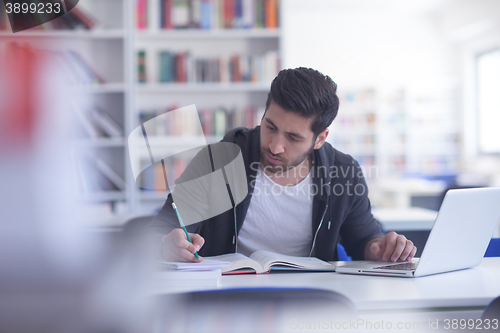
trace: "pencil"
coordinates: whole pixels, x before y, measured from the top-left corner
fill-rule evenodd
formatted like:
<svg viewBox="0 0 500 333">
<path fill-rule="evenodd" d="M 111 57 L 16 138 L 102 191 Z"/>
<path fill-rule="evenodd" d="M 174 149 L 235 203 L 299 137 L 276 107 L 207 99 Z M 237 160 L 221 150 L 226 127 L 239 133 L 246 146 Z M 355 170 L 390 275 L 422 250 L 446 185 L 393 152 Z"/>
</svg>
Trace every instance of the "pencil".
<svg viewBox="0 0 500 333">
<path fill-rule="evenodd" d="M 181 226 L 183 229 L 186 235 L 189 242 L 193 244 L 193 243 L 184 224 L 180 215 L 175 204 L 176 203 L 172 203 L 172 206 L 176 214 Z M 197 252 L 195 252 L 195 256 L 198 260 L 199 258 L 199 256 Z"/>
</svg>

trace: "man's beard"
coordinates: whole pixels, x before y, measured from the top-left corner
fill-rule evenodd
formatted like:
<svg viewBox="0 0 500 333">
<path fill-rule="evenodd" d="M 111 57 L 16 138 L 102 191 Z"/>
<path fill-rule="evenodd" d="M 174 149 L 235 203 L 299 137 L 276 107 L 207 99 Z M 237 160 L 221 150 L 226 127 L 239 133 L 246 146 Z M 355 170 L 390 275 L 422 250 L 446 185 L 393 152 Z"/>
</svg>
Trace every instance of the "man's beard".
<svg viewBox="0 0 500 333">
<path fill-rule="evenodd" d="M 313 144 L 311 146 L 308 151 L 301 155 L 293 161 L 289 163 L 281 158 L 280 154 L 272 154 L 270 150 L 265 148 L 261 147 L 261 159 L 263 162 L 260 167 L 264 170 L 269 172 L 273 174 L 283 173 L 298 166 L 311 154 L 314 149 L 315 141 L 317 140 L 313 140 Z M 275 165 L 270 163 L 266 158 L 266 154 L 268 154 L 275 158 L 282 159 L 283 165 Z"/>
</svg>

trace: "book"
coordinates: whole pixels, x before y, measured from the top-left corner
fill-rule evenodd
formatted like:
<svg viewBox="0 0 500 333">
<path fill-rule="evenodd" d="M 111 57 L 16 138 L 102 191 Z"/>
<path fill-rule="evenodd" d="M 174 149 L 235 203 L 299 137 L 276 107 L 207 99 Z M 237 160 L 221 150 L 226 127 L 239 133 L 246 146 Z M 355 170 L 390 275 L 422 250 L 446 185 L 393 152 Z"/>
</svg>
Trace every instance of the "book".
<svg viewBox="0 0 500 333">
<path fill-rule="evenodd" d="M 126 186 L 124 179 L 120 176 L 100 158 L 96 157 L 95 160 L 97 169 L 108 179 L 120 190 L 125 190 Z"/>
<path fill-rule="evenodd" d="M 90 111 L 90 115 L 95 124 L 109 137 L 114 137 L 119 138 L 123 137 L 123 131 L 121 127 L 106 113 L 100 109 L 95 107 Z"/>
<path fill-rule="evenodd" d="M 136 20 L 137 28 L 141 30 L 147 29 L 148 23 L 148 17 L 147 0 L 137 0 L 136 7 Z"/>
<path fill-rule="evenodd" d="M 80 8 L 81 6 L 76 7 L 76 6 L 71 9 L 71 11 L 67 12 L 66 15 L 69 15 L 73 17 L 78 21 L 80 22 L 82 26 L 86 29 L 91 29 L 95 28 L 97 24 L 97 20 L 88 13 Z"/>
<path fill-rule="evenodd" d="M 258 28 L 265 28 L 265 10 L 264 1 L 266 0 L 255 0 L 255 7 L 254 5 L 255 11 L 255 27 Z"/>
<path fill-rule="evenodd" d="M 226 261 L 230 262 L 230 267 L 222 267 L 222 274 L 241 274 L 250 273 L 263 274 L 268 273 L 272 270 L 288 270 L 311 271 L 335 271 L 335 265 L 326 262 L 314 257 L 297 257 L 284 255 L 262 250 L 254 252 L 248 257 L 239 253 L 226 254 L 217 256 L 207 257 L 205 259 Z"/>
<path fill-rule="evenodd" d="M 201 25 L 201 8 L 202 2 L 199 0 L 189 0 L 188 7 L 189 5 L 189 28 L 192 29 L 200 29 Z"/>
<path fill-rule="evenodd" d="M 172 8 L 171 13 L 172 24 L 174 28 L 188 28 L 190 21 L 189 3 L 188 0 L 173 0 Z"/>
<path fill-rule="evenodd" d="M 192 55 L 190 51 L 178 52 L 163 50 L 158 52 L 158 62 L 159 82 L 163 83 L 178 82 L 176 83 L 198 82 L 202 83 L 209 82 L 218 82 L 222 83 L 233 82 L 256 82 L 270 83 L 278 73 L 280 67 L 278 51 L 269 51 L 260 55 L 233 55 L 229 58 L 221 56 L 222 57 L 199 58 Z M 139 79 L 141 76 L 142 60 L 140 56 L 138 57 Z"/>
<path fill-rule="evenodd" d="M 173 28 L 172 17 L 172 6 L 173 0 L 160 0 L 160 22 L 161 28 L 166 29 L 171 29 Z"/>
<path fill-rule="evenodd" d="M 81 174 L 77 177 L 83 183 L 78 187 L 83 190 L 83 194 L 107 191 L 115 191 L 119 190 L 105 175 L 100 172 L 96 166 L 94 161 L 90 158 L 81 157 L 77 159 L 77 171 Z"/>
<path fill-rule="evenodd" d="M 82 84 L 99 84 L 107 82 L 99 73 L 86 62 L 80 54 L 70 49 L 67 53 L 67 58 L 73 66 L 73 68 L 78 74 Z"/>
<path fill-rule="evenodd" d="M 140 83 L 144 83 L 147 81 L 146 70 L 146 51 L 144 50 L 139 50 L 137 54 L 138 64 L 138 82 Z"/>
<path fill-rule="evenodd" d="M 139 123 L 144 123 L 158 116 L 167 112 L 167 115 L 163 117 L 163 121 L 159 120 L 155 121 L 155 126 L 148 126 L 148 135 L 163 137 L 166 136 L 180 136 L 195 137 L 203 135 L 210 136 L 223 137 L 227 131 L 237 127 L 242 127 L 253 128 L 259 124 L 265 110 L 264 108 L 257 108 L 251 105 L 242 107 L 237 107 L 229 108 L 222 106 L 214 108 L 210 108 L 204 107 L 199 109 L 197 118 L 190 114 L 169 114 L 168 111 L 177 109 L 179 106 L 175 103 L 165 109 L 151 110 L 141 110 L 139 113 Z M 201 128 L 194 125 L 198 122 L 198 118 L 201 123 Z"/>
<path fill-rule="evenodd" d="M 144 11 L 145 1 L 147 1 L 150 8 L 152 3 L 156 8 L 154 11 L 149 10 L 150 16 L 159 14 L 158 18 L 159 22 L 146 22 L 164 29 L 202 29 L 206 30 L 213 29 L 232 29 L 273 28 L 277 28 L 279 24 L 278 19 L 278 14 L 279 0 L 138 0 L 137 12 L 137 16 L 140 17 Z M 141 23 L 137 26 L 141 28 Z"/>
<path fill-rule="evenodd" d="M 87 137 L 92 138 L 96 138 L 101 137 L 100 133 L 95 127 L 93 123 L 92 123 L 84 112 L 76 103 L 72 103 L 71 108 L 74 113 L 76 121 L 83 130 Z"/>
<path fill-rule="evenodd" d="M 211 1 L 207 0 L 202 0 L 200 6 L 201 6 L 200 11 L 200 28 L 206 30 L 207 30 L 211 29 L 213 22 L 212 24 L 213 19 L 211 15 L 213 10 L 212 8 L 213 4 Z"/>
<path fill-rule="evenodd" d="M 265 0 L 265 27 L 268 28 L 277 28 L 278 26 L 278 11 L 277 6 L 278 8 L 277 1 L 279 0 Z"/>
</svg>

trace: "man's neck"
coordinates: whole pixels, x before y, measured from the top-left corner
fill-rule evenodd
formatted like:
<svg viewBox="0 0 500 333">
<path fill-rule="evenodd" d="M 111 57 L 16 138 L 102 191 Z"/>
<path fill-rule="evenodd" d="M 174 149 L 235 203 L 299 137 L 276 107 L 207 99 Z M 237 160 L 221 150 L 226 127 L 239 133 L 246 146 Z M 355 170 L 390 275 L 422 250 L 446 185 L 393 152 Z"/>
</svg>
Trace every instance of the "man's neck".
<svg viewBox="0 0 500 333">
<path fill-rule="evenodd" d="M 294 186 L 298 184 L 307 177 L 311 169 L 311 156 L 308 156 L 303 162 L 296 166 L 284 172 L 271 173 L 265 167 L 264 170 L 265 174 L 277 184 L 281 186 Z"/>
</svg>

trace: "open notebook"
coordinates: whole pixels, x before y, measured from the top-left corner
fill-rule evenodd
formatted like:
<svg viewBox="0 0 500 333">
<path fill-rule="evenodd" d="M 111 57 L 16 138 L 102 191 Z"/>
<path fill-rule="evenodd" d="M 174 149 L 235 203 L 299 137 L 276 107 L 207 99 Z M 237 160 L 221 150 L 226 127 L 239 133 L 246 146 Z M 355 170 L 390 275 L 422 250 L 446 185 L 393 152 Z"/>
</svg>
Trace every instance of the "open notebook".
<svg viewBox="0 0 500 333">
<path fill-rule="evenodd" d="M 289 270 L 312 271 L 334 271 L 336 266 L 329 263 L 313 257 L 297 257 L 284 255 L 266 251 L 256 251 L 248 257 L 239 253 L 234 253 L 204 258 L 230 262 L 229 267 L 222 267 L 222 274 L 233 274 L 254 273 L 261 274 L 270 272 L 271 270 Z"/>
</svg>

